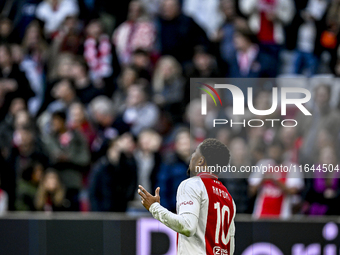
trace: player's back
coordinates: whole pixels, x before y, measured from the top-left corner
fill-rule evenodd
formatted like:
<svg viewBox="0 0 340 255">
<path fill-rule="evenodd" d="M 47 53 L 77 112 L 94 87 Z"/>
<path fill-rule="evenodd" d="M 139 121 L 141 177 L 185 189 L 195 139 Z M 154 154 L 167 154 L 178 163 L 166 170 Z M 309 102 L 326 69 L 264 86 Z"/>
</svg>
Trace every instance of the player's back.
<svg viewBox="0 0 340 255">
<path fill-rule="evenodd" d="M 178 235 L 178 254 L 193 254 L 198 255 L 200 254 L 215 255 L 219 254 L 224 255 L 232 255 L 234 251 L 234 241 L 235 229 L 234 220 L 236 209 L 232 198 L 224 185 L 219 181 L 215 175 L 206 173 L 202 173 L 197 176 L 188 179 L 179 186 L 177 194 L 177 211 L 179 214 L 188 213 L 194 213 L 198 218 L 198 226 L 196 232 L 193 236 L 189 237 L 182 235 Z"/>
</svg>

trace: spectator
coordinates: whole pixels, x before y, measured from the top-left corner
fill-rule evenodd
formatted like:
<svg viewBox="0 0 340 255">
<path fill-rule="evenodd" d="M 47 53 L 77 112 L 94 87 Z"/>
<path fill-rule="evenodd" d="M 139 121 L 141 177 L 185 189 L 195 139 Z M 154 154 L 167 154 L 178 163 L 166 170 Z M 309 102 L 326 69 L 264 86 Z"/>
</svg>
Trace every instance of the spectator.
<svg viewBox="0 0 340 255">
<path fill-rule="evenodd" d="M 332 1 L 331 1 L 328 11 L 325 18 L 326 20 L 326 30 L 322 32 L 320 40 L 321 45 L 328 50 L 331 56 L 330 65 L 331 70 L 335 73 L 335 69 L 337 62 L 339 58 L 339 50 L 340 20 L 340 2 L 336 0 Z"/>
<path fill-rule="evenodd" d="M 205 119 L 203 115 L 201 113 L 201 103 L 199 99 L 193 99 L 195 100 L 191 100 L 189 104 L 187 105 L 185 113 L 185 117 L 187 122 L 190 123 L 190 128 L 191 134 L 193 137 L 193 144 L 196 145 L 200 144 L 205 139 L 207 135 L 207 131 L 205 128 Z"/>
<path fill-rule="evenodd" d="M 300 163 L 317 163 L 313 161 L 318 158 L 317 155 L 316 137 L 318 133 L 321 129 L 327 130 L 332 137 L 336 137 L 339 133 L 340 119 L 339 111 L 331 109 L 330 105 L 329 105 L 331 93 L 331 87 L 325 84 L 321 84 L 315 88 L 315 92 L 314 103 L 313 107 L 311 111 L 312 116 L 306 116 L 301 113 L 297 118 L 297 121 L 299 121 L 298 130 L 298 135 L 301 135 L 303 139 L 302 144 L 300 151 Z"/>
<path fill-rule="evenodd" d="M 153 130 L 149 129 L 144 129 L 138 136 L 138 147 L 135 151 L 134 154 L 137 164 L 137 176 L 138 184 L 145 186 L 152 190 L 156 188 L 157 175 L 160 169 L 161 159 L 159 152 L 160 147 L 162 140 L 161 136 Z M 135 196 L 135 200 L 139 201 L 139 196 L 136 190 Z M 138 203 L 139 208 L 141 203 Z"/>
<path fill-rule="evenodd" d="M 238 137 L 233 139 L 230 143 L 230 150 L 233 154 L 231 159 L 230 166 L 236 167 L 238 173 L 220 173 L 219 177 L 225 185 L 232 196 L 236 205 L 236 209 L 238 213 L 251 213 L 251 205 L 250 200 L 248 194 L 248 185 L 246 175 L 242 173 L 240 175 L 240 168 L 242 167 L 251 166 L 251 163 L 249 159 L 249 152 L 246 144 L 243 138 Z"/>
<path fill-rule="evenodd" d="M 39 116 L 42 112 L 46 110 L 47 106 L 55 100 L 55 98 L 53 98 L 52 91 L 56 83 L 57 83 L 64 79 L 67 80 L 72 80 L 73 78 L 72 68 L 74 59 L 74 56 L 69 54 L 61 54 L 56 57 L 57 58 L 50 59 L 48 66 L 48 70 L 46 80 L 45 90 L 44 92 L 42 104 L 39 110 L 37 115 Z"/>
<path fill-rule="evenodd" d="M 175 120 L 180 121 L 182 116 L 178 113 L 182 112 L 182 102 L 184 98 L 184 89 L 185 81 L 182 75 L 182 69 L 180 65 L 173 56 L 163 56 L 158 60 L 154 74 L 152 83 L 153 89 L 153 101 L 159 106 L 172 115 Z"/>
<path fill-rule="evenodd" d="M 191 88 L 190 83 L 190 77 L 205 78 L 216 78 L 221 76 L 220 70 L 217 65 L 217 62 L 214 56 L 203 46 L 196 46 L 194 51 L 194 55 L 192 61 L 184 66 L 184 74 L 186 83 L 184 90 L 184 100 L 183 102 L 185 105 L 189 103 L 190 98 L 194 97 L 192 93 L 194 92 L 189 89 Z M 222 66 L 225 68 L 225 65 L 219 65 Z"/>
<path fill-rule="evenodd" d="M 23 170 L 21 178 L 18 180 L 17 189 L 15 208 L 20 211 L 35 211 L 35 203 L 34 205 L 35 196 L 37 192 L 39 184 L 42 179 L 44 171 L 44 166 L 38 162 L 34 162 Z"/>
<path fill-rule="evenodd" d="M 157 177 L 157 187 L 162 187 L 160 195 L 162 195 L 162 205 L 169 210 L 176 213 L 176 195 L 177 189 L 180 183 L 188 177 L 187 174 L 188 164 L 190 160 L 190 148 L 191 140 L 190 133 L 188 129 L 180 129 L 177 133 L 175 138 L 174 153 L 172 154 L 162 163 L 160 171 Z"/>
<path fill-rule="evenodd" d="M 27 79 L 25 75 L 13 61 L 10 49 L 8 45 L 0 45 L 0 120 L 3 120 L 8 110 L 12 100 L 15 98 L 23 98 L 27 102 L 28 99 L 34 96 L 34 92 L 32 91 Z"/>
<path fill-rule="evenodd" d="M 21 177 L 24 171 L 35 162 L 39 163 L 45 167 L 49 164 L 49 159 L 44 153 L 39 142 L 35 137 L 35 133 L 28 127 L 25 128 L 20 128 L 16 130 L 13 135 L 13 143 L 14 145 L 7 160 L 8 170 L 9 171 L 6 185 L 9 185 L 11 188 L 7 190 L 9 197 L 9 209 L 14 210 L 15 206 L 15 202 L 17 191 L 17 184 Z"/>
<path fill-rule="evenodd" d="M 43 69 L 46 62 L 47 56 L 48 45 L 43 36 L 42 30 L 38 21 L 32 21 L 28 26 L 25 32 L 22 42 L 22 46 L 25 58 L 32 59 L 37 67 L 36 68 L 41 72 L 43 72 Z"/>
<path fill-rule="evenodd" d="M 182 125 L 174 125 L 172 118 L 172 116 L 167 112 L 161 111 L 160 114 L 159 120 L 155 128 L 155 129 L 162 137 L 162 144 L 160 150 L 160 151 L 162 155 L 166 155 L 167 153 L 171 153 L 173 152 L 174 144 L 174 139 L 177 132 L 177 129 L 181 128 Z"/>
<path fill-rule="evenodd" d="M 134 148 L 134 144 L 132 136 L 127 133 L 117 139 L 113 140 L 108 149 L 107 155 L 100 159 L 96 167 L 92 171 L 92 177 L 90 183 L 90 198 L 92 211 L 101 211 L 124 212 L 126 211 L 128 202 L 133 199 L 137 185 L 137 176 L 136 163 L 133 157 L 132 152 Z"/>
<path fill-rule="evenodd" d="M 8 43 L 12 43 L 18 38 L 14 38 L 13 33 L 13 25 L 11 20 L 7 18 L 3 17 L 0 17 L 0 44 Z"/>
<path fill-rule="evenodd" d="M 19 1 L 15 1 L 15 5 L 13 1 L 3 1 L 8 5 L 7 9 L 8 13 L 8 18 L 13 21 L 13 33 L 15 33 L 15 39 L 17 44 L 23 37 L 27 27 L 32 21 L 36 20 L 36 14 L 35 12 L 37 7 L 40 3 L 43 0 L 21 0 Z M 5 16 L 6 16 L 5 12 L 1 13 Z M 12 43 L 14 42 L 13 40 Z"/>
<path fill-rule="evenodd" d="M 261 171 L 251 173 L 249 180 L 249 191 L 252 196 L 257 195 L 253 215 L 256 218 L 288 218 L 292 215 L 293 199 L 293 195 L 298 194 L 304 186 L 303 177 L 300 172 L 288 172 L 280 171 L 278 172 L 271 170 L 263 174 Z M 281 143 L 273 142 L 268 149 L 268 154 L 269 158 L 261 160 L 257 164 L 258 167 L 276 167 L 280 165 L 290 167 L 291 162 L 283 161 L 282 155 L 283 153 L 283 146 Z"/>
<path fill-rule="evenodd" d="M 272 92 L 263 88 L 260 83 L 256 83 L 253 85 L 255 88 L 253 93 L 256 95 L 254 101 L 254 108 L 259 110 L 263 110 L 270 109 L 273 103 L 272 104 L 273 99 Z M 275 111 L 269 115 L 257 115 L 251 112 L 250 112 L 248 108 L 244 116 L 249 120 L 250 119 L 257 118 L 262 120 L 264 122 L 266 118 L 277 119 L 282 118 L 278 110 Z M 267 124 L 265 125 L 268 126 L 264 128 L 266 129 L 265 133 L 270 134 L 270 132 L 274 132 L 271 125 Z M 241 88 L 245 88 L 241 85 L 237 85 Z M 289 118 L 289 112 L 285 118 Z M 269 138 L 270 141 L 273 138 Z M 295 111 L 294 113 L 290 115 L 294 115 Z M 270 136 L 269 134 L 268 137 Z"/>
<path fill-rule="evenodd" d="M 334 147 L 334 144 L 336 144 L 333 136 L 325 129 L 321 129 L 317 134 L 316 139 L 317 145 L 318 155 L 320 155 L 320 151 L 325 147 Z"/>
<path fill-rule="evenodd" d="M 91 117 L 97 125 L 97 136 L 93 144 L 91 149 L 93 153 L 92 158 L 94 161 L 105 155 L 110 142 L 112 139 L 116 138 L 124 133 L 129 131 L 130 127 L 124 121 L 122 117 L 115 112 L 112 101 L 108 98 L 104 96 L 99 96 L 92 100 L 89 107 L 90 109 Z"/>
<path fill-rule="evenodd" d="M 248 23 L 251 30 L 256 34 L 261 46 L 270 54 L 273 54 L 278 61 L 280 47 L 285 41 L 284 26 L 290 23 L 294 17 L 295 9 L 293 0 L 274 0 L 276 1 L 268 0 L 240 0 L 239 5 L 240 10 L 243 14 L 248 16 Z"/>
<path fill-rule="evenodd" d="M 44 92 L 44 74 L 42 64 L 39 60 L 32 57 L 24 54 L 23 49 L 20 45 L 16 44 L 11 44 L 11 50 L 14 62 L 16 63 L 25 74 L 28 80 L 31 87 L 35 94 L 35 96 L 29 99 L 27 103 L 29 111 L 32 116 L 36 116 L 37 113 L 41 106 L 43 100 Z"/>
<path fill-rule="evenodd" d="M 148 128 L 153 128 L 156 124 L 157 120 L 159 116 L 159 111 L 156 105 L 149 101 L 148 101 L 146 89 L 143 85 L 133 85 L 129 87 L 126 102 L 125 110 L 123 114 L 123 119 L 125 123 L 131 124 L 131 131 L 133 135 L 138 135 L 143 129 Z"/>
<path fill-rule="evenodd" d="M 132 52 L 132 60 L 131 64 L 138 72 L 138 76 L 141 78 L 146 79 L 149 83 L 151 80 L 151 76 L 153 72 L 153 61 L 155 60 L 154 56 L 151 55 L 151 53 L 145 50 L 141 49 L 138 49 Z"/>
<path fill-rule="evenodd" d="M 234 32 L 234 42 L 236 50 L 233 57 L 227 62 L 228 68 L 228 72 L 226 76 L 236 78 L 251 78 L 272 77 L 276 77 L 277 71 L 274 61 L 271 56 L 261 51 L 259 47 L 256 43 L 256 40 L 251 32 L 246 29 L 240 29 Z"/>
<path fill-rule="evenodd" d="M 64 21 L 66 17 L 78 15 L 79 9 L 77 2 L 74 0 L 44 0 L 37 6 L 36 11 L 36 17 L 44 23 L 44 30 L 46 35 L 53 38 L 55 33 Z"/>
<path fill-rule="evenodd" d="M 193 18 L 197 24 L 203 28 L 211 41 L 215 40 L 217 36 L 218 30 L 223 21 L 223 15 L 220 9 L 220 1 L 218 0 L 210 1 L 206 1 L 184 0 L 182 5 L 183 13 Z"/>
<path fill-rule="evenodd" d="M 82 32 L 83 27 L 79 19 L 75 16 L 67 16 L 56 33 L 51 46 L 53 57 L 60 53 L 81 54 L 81 47 L 84 39 L 83 30 Z"/>
<path fill-rule="evenodd" d="M 296 164 L 298 164 L 299 160 L 299 150 L 301 146 L 302 142 L 301 138 L 297 137 L 297 128 L 292 126 L 290 127 L 281 127 L 279 131 L 278 132 L 279 138 L 284 147 L 284 160 L 292 162 Z"/>
<path fill-rule="evenodd" d="M 51 91 L 53 98 L 57 99 L 55 101 L 50 104 L 49 104 L 47 109 L 50 113 L 59 110 L 63 110 L 65 111 L 70 105 L 78 100 L 74 86 L 72 80 L 67 79 L 63 79 L 56 83 Z"/>
<path fill-rule="evenodd" d="M 70 205 L 70 201 L 66 200 L 66 191 L 61 182 L 57 172 L 53 169 L 48 169 L 43 178 L 40 184 L 37 192 L 35 198 L 35 206 L 37 210 L 42 211 L 63 211 L 68 209 Z"/>
<path fill-rule="evenodd" d="M 340 215 L 340 210 L 337 205 L 340 201 L 340 194 L 339 171 L 333 171 L 333 167 L 338 166 L 338 162 L 335 151 L 331 146 L 327 146 L 322 148 L 319 155 L 319 164 L 315 165 L 316 171 L 313 171 L 313 179 L 308 179 L 308 184 L 305 197 L 305 204 L 303 210 L 306 214 L 311 215 Z M 326 166 L 326 169 L 323 167 Z"/>
<path fill-rule="evenodd" d="M 99 20 L 93 20 L 86 26 L 86 34 L 87 36 L 84 43 L 84 57 L 89 67 L 91 80 L 99 87 L 104 87 L 104 79 L 110 77 L 113 73 L 112 60 L 112 56 L 113 50 L 108 35 L 104 33 L 102 25 Z"/>
<path fill-rule="evenodd" d="M 232 129 L 226 128 L 219 128 L 216 132 L 216 139 L 217 139 L 227 146 L 229 146 L 230 143 L 232 139 L 233 134 L 231 130 Z"/>
<path fill-rule="evenodd" d="M 301 11 L 301 16 L 303 23 L 298 30 L 297 47 L 295 55 L 294 66 L 294 73 L 299 74 L 303 73 L 304 69 L 306 69 L 306 74 L 309 76 L 313 75 L 317 72 L 318 64 L 318 57 L 314 54 L 317 37 L 317 25 L 316 23 L 322 19 L 327 9 L 328 1 L 309 0 L 306 8 Z"/>
<path fill-rule="evenodd" d="M 112 39 L 113 43 L 116 47 L 117 53 L 119 60 L 122 65 L 126 65 L 131 64 L 132 56 L 133 52 L 138 49 L 142 49 L 146 51 L 150 51 L 154 49 L 155 33 L 155 28 L 152 22 L 147 17 L 143 7 L 142 2 L 134 0 L 129 3 L 129 8 L 127 20 L 118 26 L 114 32 Z"/>
<path fill-rule="evenodd" d="M 25 129 L 30 129 L 33 131 L 35 131 L 35 124 L 29 113 L 26 109 L 24 109 L 17 112 L 14 117 L 14 122 L 13 124 L 15 132 L 16 130 Z"/>
<path fill-rule="evenodd" d="M 162 2 L 160 14 L 158 18 L 156 27 L 158 28 L 157 35 L 157 39 L 160 46 L 160 55 L 171 55 L 175 57 L 181 64 L 192 59 L 193 51 L 194 46 L 199 45 L 203 45 L 207 46 L 208 44 L 207 38 L 205 32 L 195 23 L 193 19 L 181 13 L 180 9 L 180 5 L 178 0 L 163 0 Z"/>
<path fill-rule="evenodd" d="M 54 112 L 59 111 L 66 111 L 71 104 L 78 101 L 78 98 L 76 97 L 76 93 L 71 80 L 67 79 L 64 79 L 57 82 L 52 89 L 51 94 L 55 101 L 51 102 L 48 106 L 46 111 L 41 114 L 38 119 L 38 125 L 40 129 L 41 132 L 44 133 L 49 132 L 49 123 L 51 118 L 51 114 Z"/>
<path fill-rule="evenodd" d="M 1 152 L 2 156 L 7 159 L 13 145 L 12 143 L 13 139 L 13 135 L 15 128 L 15 116 L 20 112 L 26 110 L 26 106 L 24 100 L 21 98 L 16 98 L 12 100 L 8 113 L 7 113 L 5 118 L 0 124 L 0 134 L 1 146 L 0 144 Z"/>
<path fill-rule="evenodd" d="M 88 119 L 84 106 L 81 103 L 77 102 L 72 104 L 69 108 L 69 124 L 71 128 L 71 129 L 76 130 L 79 132 L 87 139 L 88 147 L 91 148 L 92 143 L 93 143 L 96 136 L 96 132 L 94 128 Z"/>
<path fill-rule="evenodd" d="M 236 10 L 236 6 L 235 0 L 222 0 L 220 4 L 223 13 L 225 17 L 224 23 L 222 24 L 218 33 L 217 40 L 220 41 L 220 52 L 222 60 L 228 62 L 234 55 L 235 48 L 233 39 L 235 31 L 238 27 L 247 27 L 246 20 L 242 19 L 237 15 Z"/>
<path fill-rule="evenodd" d="M 327 19 L 327 23 L 337 32 L 337 34 L 339 33 L 340 25 L 340 15 L 339 17 L 340 9 L 340 2 L 336 0 L 332 1 L 329 7 L 329 8 L 326 19 Z"/>
<path fill-rule="evenodd" d="M 339 79 L 340 75 L 340 58 L 339 58 L 336 63 L 335 68 L 335 74 Z"/>
<path fill-rule="evenodd" d="M 127 95 L 127 91 L 130 86 L 136 83 L 139 76 L 138 74 L 138 70 L 132 66 L 126 66 L 124 67 L 123 67 L 122 71 L 119 77 L 118 78 L 118 85 L 112 97 L 114 106 L 114 109 L 117 109 L 117 112 L 121 112 L 124 110 L 123 107 L 126 100 Z"/>
<path fill-rule="evenodd" d="M 48 69 L 49 71 L 47 75 L 47 80 L 53 84 L 56 80 L 65 78 L 72 79 L 72 67 L 74 59 L 74 55 L 67 53 L 64 53 L 60 54 L 54 58 L 50 58 Z"/>
<path fill-rule="evenodd" d="M 100 95 L 104 94 L 104 90 L 95 87 L 89 77 L 88 72 L 88 67 L 84 59 L 79 57 L 80 58 L 76 58 L 73 62 L 72 69 L 72 74 L 74 81 L 77 96 L 83 104 L 87 105 L 89 104 L 91 100 Z"/>
<path fill-rule="evenodd" d="M 185 70 L 187 79 L 190 79 L 190 77 L 205 78 L 216 78 L 220 76 L 216 61 L 214 57 L 207 49 L 202 46 L 196 46 L 195 51 L 192 62 L 192 65 L 188 65 Z"/>
<path fill-rule="evenodd" d="M 90 156 L 88 148 L 85 138 L 81 134 L 74 130 L 69 129 L 66 124 L 66 116 L 65 112 L 55 112 L 52 114 L 51 125 L 51 132 L 44 135 L 43 140 L 50 157 L 52 165 L 58 172 L 60 174 L 61 180 L 67 190 L 67 199 L 71 202 L 69 209 L 73 211 L 79 210 L 79 197 L 78 199 L 79 191 L 82 186 L 82 174 L 87 168 L 90 161 Z"/>
<path fill-rule="evenodd" d="M 254 140 L 253 144 L 249 144 L 250 149 L 251 157 L 250 157 L 252 165 L 256 165 L 259 161 L 265 158 L 266 150 L 267 146 L 266 145 L 263 141 L 264 140 Z"/>
</svg>

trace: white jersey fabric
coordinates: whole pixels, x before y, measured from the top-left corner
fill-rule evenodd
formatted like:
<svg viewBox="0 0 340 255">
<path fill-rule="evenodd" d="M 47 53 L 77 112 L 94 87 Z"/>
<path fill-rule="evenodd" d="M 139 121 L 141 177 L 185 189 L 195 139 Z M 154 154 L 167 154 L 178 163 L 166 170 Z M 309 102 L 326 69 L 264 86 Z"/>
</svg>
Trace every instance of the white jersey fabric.
<svg viewBox="0 0 340 255">
<path fill-rule="evenodd" d="M 177 214 L 172 213 L 158 203 L 153 203 L 149 209 L 153 217 L 172 229 L 179 233 L 177 250 L 179 255 L 186 255 L 190 254 L 201 255 L 206 255 L 225 254 L 232 255 L 234 252 L 234 241 L 235 229 L 234 220 L 236 209 L 235 204 L 226 188 L 217 180 L 217 177 L 211 174 L 206 174 L 206 176 L 196 176 L 183 181 L 179 186 L 177 192 Z M 219 214 L 221 209 L 213 207 L 218 203 L 232 208 L 222 207 L 227 211 L 231 213 Z M 228 197 L 230 204 L 223 202 Z M 221 215 L 226 215 L 222 219 Z M 210 178 L 212 175 L 216 178 Z M 219 198 L 218 202 L 215 198 Z M 218 224 L 220 226 L 217 231 Z M 221 240 L 220 235 L 223 236 Z M 216 216 L 220 214 L 220 217 Z"/>
</svg>

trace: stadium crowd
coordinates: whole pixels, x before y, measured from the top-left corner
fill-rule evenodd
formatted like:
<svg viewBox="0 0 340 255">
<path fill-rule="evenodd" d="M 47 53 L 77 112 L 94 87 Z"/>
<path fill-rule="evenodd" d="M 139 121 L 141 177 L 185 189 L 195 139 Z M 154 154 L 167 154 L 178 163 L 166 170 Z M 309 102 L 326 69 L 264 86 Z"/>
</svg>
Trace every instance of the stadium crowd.
<svg viewBox="0 0 340 255">
<path fill-rule="evenodd" d="M 239 78 L 294 77 L 313 91 L 312 103 L 309 107 L 313 115 L 308 118 L 296 114 L 300 125 L 289 128 L 265 126 L 257 128 L 220 128 L 213 135 L 229 147 L 232 154 L 231 164 L 238 167 L 258 164 L 270 159 L 277 164 L 288 162 L 299 164 L 339 164 L 340 116 L 339 92 L 340 62 L 340 0 L 334 0 L 143 0 L 121 1 L 89 0 L 8 0 L 0 2 L 0 193 L 0 214 L 8 211 L 108 211 L 137 213 L 143 211 L 136 189 L 139 183 L 151 192 L 159 185 L 162 205 L 172 211 L 176 211 L 176 193 L 179 183 L 185 179 L 192 149 L 205 138 L 212 135 L 200 113 L 200 102 L 190 99 L 190 78 L 235 77 Z M 338 171 L 324 173 L 317 170 L 313 178 L 303 179 L 300 175 L 281 183 L 269 175 L 257 182 L 255 178 L 221 178 L 237 203 L 237 213 L 254 213 L 257 217 L 290 215 L 294 213 L 312 215 L 340 215 L 340 187 Z M 269 109 L 271 101 L 271 89 L 260 87 L 254 101 L 257 109 Z M 228 106 L 207 114 L 231 117 Z M 282 203 L 289 212 L 282 213 Z M 279 195 L 266 197 L 271 191 Z M 327 82 L 317 77 L 327 77 Z"/>
</svg>

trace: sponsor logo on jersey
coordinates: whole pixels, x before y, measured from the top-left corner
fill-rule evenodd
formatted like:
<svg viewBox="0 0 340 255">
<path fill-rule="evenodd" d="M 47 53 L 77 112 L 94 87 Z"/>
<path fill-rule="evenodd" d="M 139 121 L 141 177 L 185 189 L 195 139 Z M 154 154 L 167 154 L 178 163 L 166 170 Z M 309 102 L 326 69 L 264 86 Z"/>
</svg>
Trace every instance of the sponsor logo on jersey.
<svg viewBox="0 0 340 255">
<path fill-rule="evenodd" d="M 228 255 L 228 251 L 226 249 L 222 249 L 218 246 L 215 246 L 213 249 L 213 254 L 216 255 Z"/>
<path fill-rule="evenodd" d="M 193 205 L 193 201 L 183 201 L 183 202 L 179 204 L 179 207 L 183 205 Z"/>
</svg>

